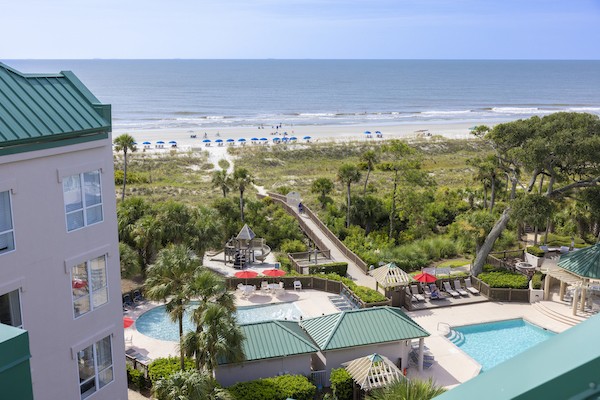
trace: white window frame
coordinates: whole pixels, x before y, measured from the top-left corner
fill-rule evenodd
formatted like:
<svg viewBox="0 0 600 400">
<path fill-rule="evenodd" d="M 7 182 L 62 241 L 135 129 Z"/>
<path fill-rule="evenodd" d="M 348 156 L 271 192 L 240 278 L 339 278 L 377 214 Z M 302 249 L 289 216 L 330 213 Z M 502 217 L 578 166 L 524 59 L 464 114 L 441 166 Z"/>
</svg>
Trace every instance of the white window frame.
<svg viewBox="0 0 600 400">
<path fill-rule="evenodd" d="M 67 232 L 73 232 L 84 228 L 90 226 L 104 222 L 103 194 L 102 191 L 102 169 L 98 168 L 93 170 L 86 171 L 65 176 L 61 179 L 63 195 L 63 203 L 65 203 L 64 198 L 65 193 L 64 182 L 65 178 L 78 177 L 80 184 L 82 207 L 75 210 L 67 211 L 67 204 L 64 204 L 65 216 L 65 221 Z M 97 171 L 99 179 L 100 201 L 99 203 L 91 205 L 86 205 L 85 190 L 85 183 L 84 174 Z M 83 225 L 80 227 L 69 229 L 68 215 L 80 212 L 83 212 Z M 87 211 L 91 208 L 95 208 L 100 207 L 102 218 L 98 221 L 89 224 L 88 220 Z"/>
<path fill-rule="evenodd" d="M 77 374 L 79 391 L 81 400 L 87 398 L 93 395 L 114 381 L 114 359 L 112 333 L 93 342 L 87 346 L 79 350 L 75 358 L 77 365 Z M 88 347 L 92 347 L 93 369 L 93 376 L 81 382 L 80 373 L 80 366 L 82 354 Z M 108 338 L 110 345 L 110 364 L 100 372 L 98 362 L 98 343 Z M 104 386 L 100 387 L 100 374 L 112 368 L 112 379 L 104 384 Z M 83 393 L 81 392 L 83 384 L 88 384 L 93 381 L 94 382 L 93 386 L 94 390 L 88 393 Z"/>
<path fill-rule="evenodd" d="M 8 233 L 12 234 L 13 249 L 10 250 L 6 249 L 0 249 L 0 256 L 6 254 L 12 253 L 12 252 L 16 251 L 15 228 L 14 219 L 14 215 L 12 207 L 12 201 L 11 194 L 12 196 L 11 190 L 0 190 L 0 193 L 8 192 L 8 197 L 10 217 L 11 224 L 12 228 L 4 231 L 0 231 L 0 236 Z"/>
<path fill-rule="evenodd" d="M 77 319 L 109 303 L 108 265 L 108 254 L 104 254 L 78 263 L 73 263 L 70 267 L 70 280 L 73 310 L 74 319 Z M 86 273 L 88 289 L 88 294 L 77 297 L 75 297 L 74 291 L 72 286 L 74 281 L 73 270 L 76 267 L 85 263 L 86 267 Z M 92 287 L 92 271 L 91 262 L 102 257 L 104 260 L 104 273 L 106 284 L 94 291 Z M 88 297 L 89 306 L 88 310 L 77 315 L 75 303 L 78 300 L 86 296 Z M 103 289 L 106 289 L 106 301 L 100 305 L 94 306 L 94 293 Z"/>
</svg>

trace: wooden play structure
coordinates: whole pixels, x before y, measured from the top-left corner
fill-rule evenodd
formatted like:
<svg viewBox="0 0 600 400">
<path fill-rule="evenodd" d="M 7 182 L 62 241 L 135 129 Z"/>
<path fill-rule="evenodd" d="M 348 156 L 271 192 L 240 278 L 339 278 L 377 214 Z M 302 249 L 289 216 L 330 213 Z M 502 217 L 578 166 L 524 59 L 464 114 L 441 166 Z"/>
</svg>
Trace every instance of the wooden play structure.
<svg viewBox="0 0 600 400">
<path fill-rule="evenodd" d="M 225 245 L 224 251 L 225 263 L 233 263 L 234 267 L 242 269 L 248 264 L 258 261 L 263 262 L 271 251 L 271 248 L 265 244 L 265 240 L 262 238 L 256 238 L 254 233 L 246 224 L 234 239 L 233 236 Z"/>
</svg>

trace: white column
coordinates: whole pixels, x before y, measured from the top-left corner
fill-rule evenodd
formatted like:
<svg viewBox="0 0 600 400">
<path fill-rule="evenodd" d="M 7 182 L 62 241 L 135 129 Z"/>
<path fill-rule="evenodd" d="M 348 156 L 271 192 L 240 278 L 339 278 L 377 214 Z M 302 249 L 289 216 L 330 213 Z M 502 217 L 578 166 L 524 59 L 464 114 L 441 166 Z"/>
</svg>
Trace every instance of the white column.
<svg viewBox="0 0 600 400">
<path fill-rule="evenodd" d="M 572 307 L 572 313 L 573 315 L 577 315 L 577 303 L 578 299 L 579 287 L 577 287 L 574 292 L 572 302 L 573 302 Z"/>
<path fill-rule="evenodd" d="M 550 282 L 552 278 L 549 274 L 546 274 L 544 285 L 544 300 L 549 300 L 550 298 Z"/>
<path fill-rule="evenodd" d="M 419 341 L 419 348 L 418 367 L 418 371 L 421 372 L 423 371 L 424 351 L 424 338 L 420 338 Z"/>
</svg>

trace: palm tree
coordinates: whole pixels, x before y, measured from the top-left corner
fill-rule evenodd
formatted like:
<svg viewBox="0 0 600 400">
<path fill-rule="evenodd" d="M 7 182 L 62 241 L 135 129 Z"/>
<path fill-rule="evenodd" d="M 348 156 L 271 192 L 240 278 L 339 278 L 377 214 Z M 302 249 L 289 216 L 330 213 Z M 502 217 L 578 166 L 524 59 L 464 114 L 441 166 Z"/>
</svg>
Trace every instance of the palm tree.
<svg viewBox="0 0 600 400">
<path fill-rule="evenodd" d="M 148 268 L 148 277 L 145 283 L 147 297 L 152 300 L 161 301 L 165 302 L 166 311 L 168 312 L 173 322 L 178 322 L 179 326 L 181 369 L 184 370 L 184 353 L 182 344 L 183 338 L 183 317 L 186 307 L 189 303 L 191 298 L 191 285 L 194 276 L 200 265 L 200 260 L 193 252 L 183 245 L 170 245 L 159 252 L 155 263 Z"/>
<path fill-rule="evenodd" d="M 226 198 L 228 193 L 231 189 L 232 183 L 232 178 L 228 174 L 226 170 L 222 169 L 223 170 L 217 170 L 213 172 L 212 176 L 212 180 L 211 180 L 213 188 L 219 188 L 222 192 L 224 198 Z"/>
<path fill-rule="evenodd" d="M 379 158 L 377 153 L 373 150 L 369 150 L 361 155 L 360 160 L 363 167 L 366 167 L 367 173 L 364 184 L 363 193 L 363 197 L 366 193 L 369 177 L 371 172 L 375 167 L 375 165 L 379 162 Z"/>
<path fill-rule="evenodd" d="M 319 178 L 312 182 L 311 191 L 313 193 L 318 194 L 318 199 L 321 204 L 321 208 L 324 209 L 327 203 L 328 199 L 328 194 L 330 194 L 334 187 L 333 183 L 330 179 L 326 178 Z"/>
<path fill-rule="evenodd" d="M 140 268 L 143 276 L 145 277 L 147 268 L 154 258 L 156 254 L 157 250 L 160 246 L 162 234 L 162 227 L 155 216 L 149 214 L 142 217 L 135 222 L 130 232 L 131 239 L 133 243 L 133 247 L 138 254 Z"/>
<path fill-rule="evenodd" d="M 215 370 L 217 357 L 225 357 L 232 361 L 240 361 L 243 357 L 243 352 L 241 347 L 242 335 L 235 322 L 234 314 L 235 310 L 234 297 L 227 289 L 223 278 L 208 270 L 202 268 L 195 276 L 191 284 L 190 289 L 194 297 L 198 299 L 198 307 L 193 311 L 192 320 L 196 325 L 195 331 L 189 332 L 185 335 L 182 344 L 184 352 L 187 356 L 195 358 L 197 369 L 204 367 L 210 371 Z"/>
<path fill-rule="evenodd" d="M 254 182 L 254 178 L 247 169 L 243 168 L 239 168 L 235 167 L 233 174 L 233 180 L 235 187 L 239 190 L 240 194 L 240 211 L 242 224 L 244 221 L 244 201 L 243 196 L 246 188 Z"/>
<path fill-rule="evenodd" d="M 359 182 L 361 177 L 361 173 L 355 165 L 351 164 L 343 164 L 338 171 L 337 177 L 340 181 L 346 185 L 347 189 L 347 212 L 346 227 L 349 227 L 350 223 L 350 216 L 351 194 L 351 184 L 354 183 Z"/>
<path fill-rule="evenodd" d="M 431 379 L 425 381 L 414 379 L 402 379 L 386 387 L 374 390 L 366 396 L 366 400 L 430 400 L 446 391 L 447 390 L 434 384 Z"/>
<path fill-rule="evenodd" d="M 178 371 L 166 378 L 161 379 L 155 383 L 153 388 L 154 394 L 158 400 L 179 400 L 183 399 L 190 400 L 230 400 L 231 396 L 227 390 L 220 388 L 214 378 L 207 374 L 192 370 Z"/>
<path fill-rule="evenodd" d="M 123 181 L 122 202 L 125 198 L 125 194 L 127 175 L 127 155 L 128 151 L 135 152 L 137 149 L 135 145 L 135 139 L 131 135 L 127 134 L 122 134 L 114 140 L 115 147 L 115 151 L 120 152 L 122 151 L 124 156 L 124 172 Z"/>
</svg>

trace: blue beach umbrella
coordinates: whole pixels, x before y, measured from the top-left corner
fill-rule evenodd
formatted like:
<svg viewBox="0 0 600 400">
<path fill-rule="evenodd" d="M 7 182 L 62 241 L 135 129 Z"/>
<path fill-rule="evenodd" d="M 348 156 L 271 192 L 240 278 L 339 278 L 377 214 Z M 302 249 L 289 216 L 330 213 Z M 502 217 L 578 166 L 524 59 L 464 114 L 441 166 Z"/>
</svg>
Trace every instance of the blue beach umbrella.
<svg viewBox="0 0 600 400">
<path fill-rule="evenodd" d="M 295 141 L 298 139 L 294 136 L 292 137 L 290 137 L 289 140 L 291 141 Z"/>
<path fill-rule="evenodd" d="M 162 141 L 158 141 L 155 143 L 160 144 L 165 144 L 165 142 L 161 140 Z"/>
<path fill-rule="evenodd" d="M 258 141 L 259 139 L 255 137 L 251 138 L 251 141 Z"/>
<path fill-rule="evenodd" d="M 364 134 L 367 135 L 371 135 L 371 132 L 369 131 L 365 131 Z"/>
<path fill-rule="evenodd" d="M 201 142 L 205 143 L 209 143 L 212 141 L 209 139 L 205 139 Z"/>
<path fill-rule="evenodd" d="M 234 142 L 235 140 L 230 138 L 225 141 L 229 143 L 230 142 Z"/>
<path fill-rule="evenodd" d="M 283 142 L 287 142 L 288 140 L 288 138 L 287 137 L 283 137 L 282 140 Z"/>
<path fill-rule="evenodd" d="M 379 135 L 382 133 L 379 131 L 374 132 L 378 135 Z"/>
<path fill-rule="evenodd" d="M 274 143 L 275 142 L 279 142 L 280 140 L 280 138 L 276 138 L 278 137 L 272 139 Z"/>
<path fill-rule="evenodd" d="M 173 140 L 168 142 L 170 143 L 168 144 L 177 144 L 177 142 Z"/>
<path fill-rule="evenodd" d="M 219 139 L 215 140 L 215 143 L 221 143 L 224 141 L 222 139 Z"/>
<path fill-rule="evenodd" d="M 302 138 L 305 140 L 310 140 L 311 138 L 311 136 L 306 136 Z"/>
<path fill-rule="evenodd" d="M 246 142 L 246 139 L 244 138 L 240 138 L 239 137 L 238 142 Z"/>
<path fill-rule="evenodd" d="M 263 137 L 264 138 L 260 138 L 260 141 L 264 141 L 262 142 L 268 141 L 268 139 Z"/>
<path fill-rule="evenodd" d="M 150 142 L 146 141 L 142 143 L 145 145 L 149 145 L 152 143 Z"/>
</svg>

